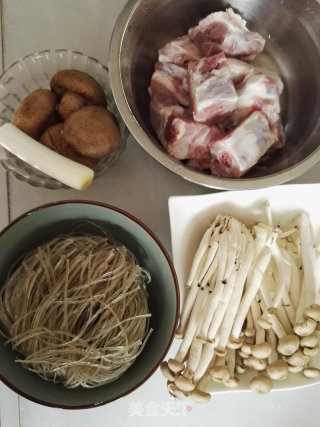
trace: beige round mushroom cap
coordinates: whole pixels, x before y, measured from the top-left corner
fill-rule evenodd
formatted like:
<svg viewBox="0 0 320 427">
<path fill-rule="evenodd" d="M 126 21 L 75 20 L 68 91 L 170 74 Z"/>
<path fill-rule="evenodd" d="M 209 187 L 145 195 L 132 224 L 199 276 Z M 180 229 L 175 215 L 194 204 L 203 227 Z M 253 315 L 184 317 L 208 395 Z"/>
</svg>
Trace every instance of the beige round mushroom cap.
<svg viewBox="0 0 320 427">
<path fill-rule="evenodd" d="M 103 157 L 116 149 L 120 143 L 120 131 L 111 113 L 106 108 L 98 106 L 85 106 L 70 114 L 64 123 L 64 135 L 67 142 L 69 144 L 78 152 L 86 157 L 97 158 Z"/>
</svg>

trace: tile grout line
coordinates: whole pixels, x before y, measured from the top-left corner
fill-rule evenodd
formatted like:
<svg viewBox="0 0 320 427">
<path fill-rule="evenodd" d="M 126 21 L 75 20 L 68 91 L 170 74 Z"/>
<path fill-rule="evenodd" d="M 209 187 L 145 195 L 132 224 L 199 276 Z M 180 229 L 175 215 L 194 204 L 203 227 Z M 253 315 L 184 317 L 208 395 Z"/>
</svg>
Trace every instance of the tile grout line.
<svg viewBox="0 0 320 427">
<path fill-rule="evenodd" d="M 3 169 L 1 172 L 0 180 L 3 182 L 0 182 L 2 189 L 5 194 L 4 207 L 6 204 L 6 213 L 2 212 L 0 216 L 0 228 L 4 227 L 9 222 L 10 218 L 9 194 L 9 181 L 8 172 Z M 3 21 L 3 2 L 4 1 L 0 0 L 0 29 L 1 27 L 0 34 L 0 48 L 1 52 L 0 59 L 0 72 L 3 73 L 4 61 L 4 52 Z"/>
<path fill-rule="evenodd" d="M 0 384 L 0 425 L 3 427 L 21 427 L 20 399 L 18 395 L 3 384 Z M 9 184 L 8 173 L 3 169 L 0 173 L 0 187 L 3 194 L 1 205 L 5 208 L 0 210 L 0 229 L 7 225 L 10 219 L 9 196 Z M 3 15 L 3 1 L 0 0 L 0 54 L 0 73 L 3 73 L 4 59 Z"/>
</svg>

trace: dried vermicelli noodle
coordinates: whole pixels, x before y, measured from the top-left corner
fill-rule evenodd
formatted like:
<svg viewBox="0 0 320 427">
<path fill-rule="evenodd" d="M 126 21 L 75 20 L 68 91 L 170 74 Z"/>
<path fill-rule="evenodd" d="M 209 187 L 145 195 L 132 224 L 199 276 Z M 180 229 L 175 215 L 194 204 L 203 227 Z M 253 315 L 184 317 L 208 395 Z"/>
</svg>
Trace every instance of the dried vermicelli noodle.
<svg viewBox="0 0 320 427">
<path fill-rule="evenodd" d="M 138 265 L 136 258 L 130 250 L 109 237 L 82 233 L 59 235 L 59 236 L 29 252 L 13 267 L 0 291 L 0 319 L 1 333 L 7 337 L 13 348 L 21 355 L 17 360 L 26 368 L 38 374 L 45 379 L 63 383 L 67 387 L 95 387 L 113 381 L 123 374 L 141 352 L 149 335 L 149 313 L 145 284 L 150 281 L 150 274 Z"/>
</svg>

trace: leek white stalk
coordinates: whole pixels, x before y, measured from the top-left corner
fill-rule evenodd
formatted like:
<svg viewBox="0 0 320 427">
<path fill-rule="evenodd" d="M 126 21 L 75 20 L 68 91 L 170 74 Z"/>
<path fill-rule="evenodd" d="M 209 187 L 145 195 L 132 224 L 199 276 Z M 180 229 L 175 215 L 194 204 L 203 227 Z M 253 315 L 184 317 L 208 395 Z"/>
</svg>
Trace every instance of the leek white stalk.
<svg viewBox="0 0 320 427">
<path fill-rule="evenodd" d="M 7 123 L 0 127 L 0 144 L 8 151 L 23 161 L 40 171 L 70 187 L 78 190 L 82 190 L 88 187 L 91 183 L 94 177 L 94 171 L 86 166 L 82 165 L 59 154 L 48 148 L 26 134 L 11 123 Z"/>
</svg>

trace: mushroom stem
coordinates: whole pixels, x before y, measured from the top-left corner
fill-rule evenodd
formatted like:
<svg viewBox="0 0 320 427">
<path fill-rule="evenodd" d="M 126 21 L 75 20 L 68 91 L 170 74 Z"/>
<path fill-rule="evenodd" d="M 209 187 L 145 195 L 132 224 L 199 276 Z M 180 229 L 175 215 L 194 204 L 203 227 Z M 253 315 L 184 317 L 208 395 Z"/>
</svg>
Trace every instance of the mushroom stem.
<svg viewBox="0 0 320 427">
<path fill-rule="evenodd" d="M 224 286 L 220 300 L 214 313 L 208 331 L 208 338 L 211 339 L 215 336 L 222 322 L 229 303 L 234 289 L 239 269 L 239 258 L 241 251 L 243 255 L 243 251 L 242 248 L 245 247 L 245 241 L 241 237 L 241 229 L 239 221 L 230 221 L 230 227 L 228 233 L 229 240 L 228 247 L 232 247 L 232 254 L 229 258 L 226 270 L 229 274 L 225 276 L 226 278 L 221 282 Z"/>
<path fill-rule="evenodd" d="M 226 359 L 226 366 L 230 373 L 230 377 L 226 382 L 225 380 L 225 385 L 232 388 L 237 387 L 239 383 L 239 378 L 235 376 L 235 369 L 236 353 L 234 349 L 227 348 Z"/>
<path fill-rule="evenodd" d="M 185 299 L 178 329 L 175 335 L 183 336 L 192 310 L 192 308 L 198 293 L 198 289 L 200 286 L 199 281 L 201 272 L 206 260 L 209 249 L 209 245 L 213 232 L 213 231 L 210 225 L 205 232 L 200 242 L 199 246 L 193 259 L 193 261 L 185 288 L 188 292 Z"/>
<path fill-rule="evenodd" d="M 283 255 L 276 241 L 273 247 L 273 258 L 275 262 L 277 269 L 277 286 L 275 294 L 273 298 L 273 306 L 277 308 L 280 304 L 287 286 L 288 280 L 290 280 L 291 272 L 290 265 L 287 260 Z"/>
<path fill-rule="evenodd" d="M 271 348 L 270 344 L 266 340 L 265 331 L 259 324 L 258 320 L 261 316 L 260 306 L 255 297 L 251 305 L 251 309 L 253 317 L 254 326 L 256 331 L 255 344 L 251 346 L 251 351 L 252 355 L 258 359 L 264 359 L 269 356 L 271 352 Z"/>
<path fill-rule="evenodd" d="M 200 319 L 203 314 L 203 310 L 207 298 L 208 292 L 200 288 L 199 292 L 194 303 L 192 310 L 187 327 L 183 338 L 176 356 L 177 360 L 182 362 L 184 361 L 189 349 L 198 326 Z"/>
<path fill-rule="evenodd" d="M 315 242 L 313 232 L 309 218 L 303 211 L 298 217 L 298 222 L 300 238 L 301 248 L 301 257 L 304 275 L 303 280 L 305 287 L 305 296 L 304 307 L 309 306 L 315 302 L 315 294 L 319 293 L 319 279 L 316 273 L 316 259 Z"/>
<path fill-rule="evenodd" d="M 282 325 L 282 326 L 287 334 L 291 334 L 293 331 L 292 326 L 288 318 L 286 310 L 284 306 L 285 305 L 279 305 L 276 310 L 277 314 L 277 316 Z"/>
<path fill-rule="evenodd" d="M 190 349 L 189 354 L 187 361 L 187 369 L 193 372 L 195 372 L 198 366 L 201 356 L 203 343 L 202 342 L 200 338 L 196 335 L 193 339 Z"/>
<path fill-rule="evenodd" d="M 232 335 L 234 338 L 238 338 L 240 334 L 245 319 L 248 311 L 253 300 L 258 290 L 264 273 L 270 261 L 271 255 L 271 247 L 266 245 L 262 250 L 247 279 L 247 283 L 244 295 L 243 296 L 236 316 L 234 322 L 232 330 Z"/>
<path fill-rule="evenodd" d="M 288 368 L 287 363 L 283 360 L 279 358 L 277 350 L 277 338 L 273 330 L 271 329 L 266 331 L 267 339 L 270 345 L 272 350 L 268 358 L 267 372 L 271 379 L 276 380 L 283 380 L 287 377 L 288 373 Z"/>
<path fill-rule="evenodd" d="M 218 346 L 220 348 L 225 348 L 230 338 L 231 333 L 233 325 L 241 300 L 246 279 L 253 259 L 254 253 L 254 242 L 252 236 L 244 225 L 242 225 L 242 241 L 241 246 L 245 252 L 245 254 L 239 254 L 243 261 L 239 263 L 239 269 L 236 280 L 236 285 L 231 296 L 228 307 L 221 325 L 221 332 L 219 341 Z M 233 338 L 237 340 L 239 338 L 239 334 L 238 336 Z"/>
<path fill-rule="evenodd" d="M 225 356 L 217 356 L 215 365 L 210 369 L 210 378 L 214 381 L 220 383 L 221 383 L 225 382 L 229 380 L 231 375 L 226 365 L 226 361 Z"/>
<path fill-rule="evenodd" d="M 277 309 L 271 308 L 266 311 L 269 313 L 271 324 L 272 322 L 272 327 L 279 340 L 277 350 L 282 354 L 286 355 L 290 355 L 294 353 L 299 347 L 299 339 L 296 335 L 292 334 L 287 334 L 281 323 L 275 313 Z"/>
<path fill-rule="evenodd" d="M 211 363 L 213 363 L 215 359 L 214 348 L 215 345 L 214 342 L 207 341 L 203 346 L 201 355 L 195 374 L 194 378 L 197 383 L 205 374 L 207 370 Z"/>
<path fill-rule="evenodd" d="M 300 284 L 302 280 L 302 275 L 300 269 L 299 271 L 300 262 L 299 257 L 295 254 L 290 251 L 287 251 L 287 257 L 290 258 L 291 264 L 291 279 L 290 283 L 289 296 L 295 310 L 297 310 L 299 303 L 301 288 Z"/>
<path fill-rule="evenodd" d="M 226 267 L 227 263 L 228 243 L 228 235 L 226 230 L 221 230 L 219 238 L 219 247 L 216 255 L 218 260 L 218 266 L 217 273 L 214 277 L 214 282 L 211 280 L 208 299 L 204 308 L 203 309 L 203 314 L 201 319 L 201 323 L 200 336 L 206 338 L 207 338 L 208 332 L 212 318 L 222 294 L 224 285 Z"/>
</svg>

